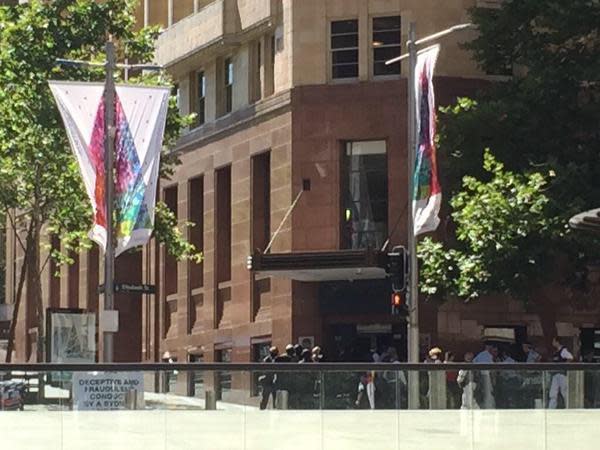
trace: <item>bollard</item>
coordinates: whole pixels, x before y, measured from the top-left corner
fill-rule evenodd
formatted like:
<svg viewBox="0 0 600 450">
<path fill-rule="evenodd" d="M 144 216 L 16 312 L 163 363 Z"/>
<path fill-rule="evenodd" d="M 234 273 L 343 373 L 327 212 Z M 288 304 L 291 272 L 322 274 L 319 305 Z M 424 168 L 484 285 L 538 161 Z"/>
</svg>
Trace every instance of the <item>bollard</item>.
<svg viewBox="0 0 600 450">
<path fill-rule="evenodd" d="M 208 390 L 206 391 L 205 392 L 205 410 L 215 410 L 217 409 L 216 404 L 216 399 L 215 392 L 213 391 Z"/>
<path fill-rule="evenodd" d="M 287 410 L 288 408 L 288 404 L 289 392 L 284 390 L 278 390 L 276 393 L 276 408 L 282 410 Z"/>
<path fill-rule="evenodd" d="M 125 397 L 125 405 L 127 409 L 132 410 L 137 410 L 137 390 L 133 389 L 126 392 Z"/>
</svg>

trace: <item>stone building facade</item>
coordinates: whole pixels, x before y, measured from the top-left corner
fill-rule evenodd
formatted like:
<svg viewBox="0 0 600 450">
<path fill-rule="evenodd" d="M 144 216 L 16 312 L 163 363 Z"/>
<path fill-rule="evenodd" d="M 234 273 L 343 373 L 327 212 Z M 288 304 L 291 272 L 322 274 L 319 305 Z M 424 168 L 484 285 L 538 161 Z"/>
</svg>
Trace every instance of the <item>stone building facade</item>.
<svg viewBox="0 0 600 450">
<path fill-rule="evenodd" d="M 205 253 L 203 263 L 176 262 L 154 241 L 139 251 L 117 258 L 117 281 L 156 284 L 157 295 L 116 295 L 116 306 L 120 314 L 120 329 L 115 338 L 116 361 L 257 361 L 271 344 L 282 347 L 306 339 L 322 346 L 331 360 L 378 346 L 395 345 L 402 355 L 407 345 L 404 319 L 390 315 L 389 284 L 386 280 L 348 281 L 315 280 L 307 282 L 249 272 L 246 266 L 248 254 L 265 250 L 278 227 L 270 251 L 279 253 L 373 247 L 400 245 L 406 241 L 407 158 L 406 145 L 406 63 L 387 67 L 382 62 L 405 51 L 408 23 L 415 20 L 419 37 L 468 21 L 468 7 L 494 7 L 498 2 L 469 0 L 163 0 L 141 2 L 137 16 L 140 24 L 159 24 L 165 28 L 157 43 L 156 59 L 174 77 L 181 113 L 197 113 L 196 123 L 185 132 L 174 150 L 182 161 L 171 180 L 161 180 L 160 197 L 176 213 L 179 223 L 194 222 L 186 237 Z M 486 327 L 514 328 L 517 339 L 534 339 L 544 346 L 544 308 L 499 298 L 474 304 L 423 302 L 421 317 L 422 347 L 434 344 L 459 350 L 477 350 Z M 62 270 L 62 278 L 51 277 L 52 266 L 43 275 L 44 304 L 53 307 L 76 307 L 96 313 L 103 303 L 96 288 L 102 277 L 102 262 L 96 249 L 76 257 L 76 264 Z M 468 95 L 495 77 L 482 73 L 459 43 L 474 37 L 471 30 L 444 38 L 436 72 L 436 95 L 439 104 L 450 104 L 457 96 Z M 558 334 L 574 337 L 584 328 L 589 336 L 600 323 L 598 312 L 588 305 L 580 312 L 556 300 L 551 305 Z M 17 360 L 34 358 L 37 332 L 28 311 L 34 302 L 30 298 L 18 325 Z M 6 251 L 10 262 L 22 257 L 10 235 Z M 180 378 L 174 387 L 181 392 L 193 390 L 192 378 Z M 303 191 L 288 219 L 281 223 L 299 193 Z M 13 265 L 7 265 L 7 280 L 14 279 Z M 7 299 L 15 292 L 8 282 Z"/>
</svg>

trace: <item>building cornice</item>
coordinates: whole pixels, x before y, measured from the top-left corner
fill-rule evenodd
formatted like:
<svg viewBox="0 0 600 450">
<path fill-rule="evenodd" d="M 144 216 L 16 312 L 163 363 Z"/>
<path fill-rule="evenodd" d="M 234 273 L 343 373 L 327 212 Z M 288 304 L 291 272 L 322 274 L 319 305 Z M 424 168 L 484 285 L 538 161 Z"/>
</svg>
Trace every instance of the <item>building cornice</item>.
<svg viewBox="0 0 600 450">
<path fill-rule="evenodd" d="M 291 110 L 291 90 L 287 90 L 283 92 L 272 96 L 228 114 L 212 122 L 207 123 L 182 135 L 171 153 L 180 154 L 186 153 L 197 149 L 209 143 L 261 122 L 268 120 L 274 116 Z"/>
</svg>

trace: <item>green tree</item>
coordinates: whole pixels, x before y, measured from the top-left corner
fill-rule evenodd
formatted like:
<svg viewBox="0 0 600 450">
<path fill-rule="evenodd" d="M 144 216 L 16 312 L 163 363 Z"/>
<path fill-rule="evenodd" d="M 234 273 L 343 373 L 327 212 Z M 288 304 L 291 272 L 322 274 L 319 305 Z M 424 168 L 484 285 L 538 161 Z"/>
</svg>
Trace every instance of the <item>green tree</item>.
<svg viewBox="0 0 600 450">
<path fill-rule="evenodd" d="M 445 296 L 454 295 L 469 299 L 493 292 L 503 292 L 525 300 L 539 300 L 539 294 L 550 281 L 556 286 L 572 289 L 578 286 L 586 263 L 600 255 L 600 245 L 581 232 L 573 232 L 567 227 L 568 218 L 582 210 L 598 207 L 600 200 L 600 46 L 600 2 L 596 0 L 574 0 L 567 2 L 556 0 L 507 0 L 499 10 L 473 9 L 469 14 L 479 30 L 478 37 L 466 45 L 484 71 L 491 74 L 510 74 L 505 80 L 490 84 L 474 99 L 460 98 L 454 106 L 443 109 L 440 118 L 439 148 L 444 189 L 451 213 L 446 242 L 440 243 L 427 238 L 421 242 L 419 252 L 422 262 L 422 288 L 425 293 Z"/>
<path fill-rule="evenodd" d="M 9 225 L 24 253 L 14 301 L 15 305 L 9 340 L 8 361 L 11 357 L 15 329 L 25 282 L 37 302 L 38 333 L 41 338 L 44 323 L 41 291 L 40 272 L 45 264 L 40 259 L 41 233 L 53 233 L 59 235 L 66 253 L 54 252 L 52 256 L 69 263 L 70 253 L 90 246 L 87 235 L 92 219 L 89 206 L 75 160 L 69 147 L 63 125 L 48 86 L 48 79 L 99 81 L 105 76 L 101 70 L 56 66 L 55 61 L 60 58 L 104 61 L 103 48 L 109 35 L 118 42 L 119 58 L 142 62 L 151 61 L 158 28 L 135 29 L 134 0 L 108 0 L 101 2 L 90 0 L 56 0 L 49 2 L 34 0 L 25 5 L 0 8 L 0 211 L 7 215 Z M 158 208 L 157 223 L 162 224 L 156 234 L 158 239 L 169 244 L 169 251 L 179 258 L 200 259 L 199 251 L 185 241 L 164 206 Z M 168 146 L 178 138 L 181 129 L 189 124 L 193 118 L 178 116 L 175 98 L 171 98 L 168 114 L 161 174 L 168 175 L 177 161 L 167 154 Z M 169 84 L 157 76 L 141 76 L 128 80 L 134 82 Z"/>
</svg>

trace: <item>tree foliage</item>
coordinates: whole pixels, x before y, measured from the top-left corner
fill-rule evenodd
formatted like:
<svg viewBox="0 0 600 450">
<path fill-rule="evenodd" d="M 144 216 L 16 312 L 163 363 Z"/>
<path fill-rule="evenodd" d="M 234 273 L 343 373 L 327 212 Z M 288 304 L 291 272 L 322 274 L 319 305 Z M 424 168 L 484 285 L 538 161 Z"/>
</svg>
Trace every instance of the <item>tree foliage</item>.
<svg viewBox="0 0 600 450">
<path fill-rule="evenodd" d="M 40 271 L 44 264 L 40 259 L 41 233 L 52 233 L 61 237 L 62 251 L 56 250 L 51 255 L 63 262 L 70 262 L 72 253 L 90 246 L 87 234 L 92 222 L 92 214 L 75 159 L 71 152 L 62 122 L 48 85 L 48 80 L 104 81 L 104 72 L 98 69 L 57 66 L 56 59 L 105 60 L 104 49 L 107 39 L 111 38 L 117 42 L 119 60 L 151 62 L 159 30 L 155 28 L 136 29 L 134 11 L 137 2 L 132 0 L 58 0 L 48 1 L 32 0 L 26 4 L 10 7 L 0 7 L 0 214 L 6 214 L 10 225 L 24 254 L 18 282 L 11 333 L 13 337 L 26 272 L 34 282 L 27 288 L 37 300 L 38 324 L 44 324 L 41 297 Z M 188 258 L 199 260 L 201 252 L 186 241 L 167 209 L 162 204 L 157 210 L 156 239 L 167 244 L 169 252 L 179 259 Z M 180 117 L 175 98 L 170 98 L 160 175 L 169 176 L 177 162 L 168 152 L 168 147 L 176 141 L 182 128 L 190 124 L 194 117 Z M 135 83 L 170 85 L 170 81 L 162 75 L 135 74 L 127 81 Z"/>
<path fill-rule="evenodd" d="M 429 294 L 436 294 L 441 286 L 449 293 L 472 299 L 484 290 L 506 291 L 523 288 L 527 280 L 543 277 L 548 271 L 545 252 L 541 251 L 541 244 L 555 232 L 554 218 L 548 217 L 546 209 L 549 200 L 543 191 L 547 179 L 540 173 L 518 174 L 505 170 L 503 164 L 497 161 L 488 150 L 484 155 L 484 169 L 492 178 L 488 181 L 482 181 L 470 176 L 464 176 L 462 190 L 452 198 L 450 203 L 453 210 L 452 217 L 456 227 L 456 244 L 448 250 L 440 243 L 428 238 L 424 239 L 419 248 L 419 257 L 424 261 L 421 290 Z"/>
<path fill-rule="evenodd" d="M 142 62 L 151 61 L 158 29 L 149 27 L 136 32 L 133 12 L 136 2 L 129 0 L 109 0 L 104 2 L 67 0 L 56 0 L 44 3 L 37 1 L 11 8 L 2 8 L 0 14 L 0 171 L 0 209 L 17 208 L 26 223 L 34 213 L 41 224 L 50 225 L 50 231 L 60 235 L 66 248 L 89 245 L 86 238 L 92 220 L 90 207 L 86 198 L 76 162 L 70 150 L 62 122 L 48 87 L 48 79 L 103 81 L 103 70 L 57 66 L 55 62 L 58 58 L 93 60 L 104 60 L 104 45 L 109 35 L 118 41 L 119 58 Z M 174 97 L 169 107 L 160 175 L 169 176 L 176 161 L 167 150 L 178 137 L 182 128 L 190 124 L 191 117 L 180 117 Z M 169 85 L 169 79 L 157 74 L 133 77 L 128 82 Z M 197 256 L 198 251 L 179 242 L 174 256 L 181 257 Z M 161 241 L 175 242 L 178 235 L 165 227 L 157 236 Z M 159 214 L 164 214 L 164 208 L 159 208 Z"/>
<path fill-rule="evenodd" d="M 574 0 L 567 2 L 556 0 L 508 0 L 499 10 L 475 9 L 471 11 L 472 21 L 480 28 L 478 37 L 466 45 L 486 73 L 513 75 L 489 86 L 474 99 L 460 98 L 454 106 L 443 109 L 440 118 L 439 148 L 444 191 L 452 210 L 450 232 L 456 236 L 443 244 L 424 239 L 419 252 L 423 261 L 422 276 L 424 292 L 454 294 L 471 299 L 487 292 L 502 291 L 524 298 L 551 274 L 555 281 L 568 285 L 576 279 L 575 273 L 600 254 L 599 245 L 584 234 L 570 231 L 566 222 L 574 213 L 600 206 L 600 38 L 598 27 L 600 20 L 600 2 L 596 0 Z"/>
</svg>

